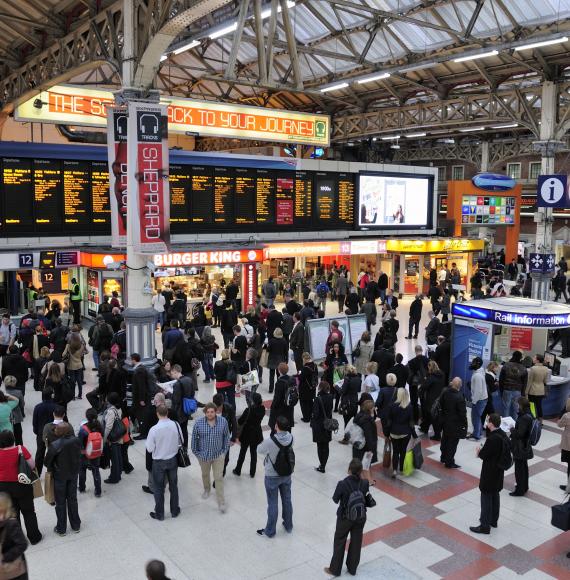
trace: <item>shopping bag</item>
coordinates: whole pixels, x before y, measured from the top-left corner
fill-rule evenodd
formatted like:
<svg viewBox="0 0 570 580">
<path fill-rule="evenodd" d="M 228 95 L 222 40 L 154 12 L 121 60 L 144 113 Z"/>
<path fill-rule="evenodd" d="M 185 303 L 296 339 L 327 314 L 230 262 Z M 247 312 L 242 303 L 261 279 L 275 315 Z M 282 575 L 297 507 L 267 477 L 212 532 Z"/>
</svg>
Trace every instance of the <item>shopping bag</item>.
<svg viewBox="0 0 570 580">
<path fill-rule="evenodd" d="M 268 350 L 264 348 L 261 353 L 259 361 L 259 365 L 262 367 L 267 368 L 269 356 Z"/>
<path fill-rule="evenodd" d="M 567 531 L 570 530 L 570 501 L 559 505 L 555 505 L 551 507 L 552 518 L 551 521 L 551 525 L 563 531 Z"/>
<path fill-rule="evenodd" d="M 417 442 L 412 449 L 413 457 L 413 465 L 415 469 L 421 469 L 424 461 L 422 450 L 421 443 L 418 439 Z"/>
<path fill-rule="evenodd" d="M 411 450 L 406 452 L 403 468 L 403 475 L 408 476 L 409 476 L 413 473 L 414 469 L 414 463 L 413 450 Z"/>
<path fill-rule="evenodd" d="M 48 471 L 45 476 L 44 483 L 44 498 L 46 502 L 50 505 L 55 505 L 55 498 L 54 483 L 53 474 Z"/>
<path fill-rule="evenodd" d="M 534 402 L 530 402 L 529 404 L 530 406 L 530 411 L 533 418 L 535 418 L 537 417 L 536 412 L 536 406 Z"/>
<path fill-rule="evenodd" d="M 372 462 L 373 454 L 371 451 L 366 451 L 368 452 L 365 452 L 362 460 L 362 464 L 363 470 L 368 471 L 370 468 Z"/>
<path fill-rule="evenodd" d="M 392 446 L 390 437 L 385 439 L 383 454 L 383 459 L 382 464 L 384 468 L 390 468 L 392 461 Z"/>
<path fill-rule="evenodd" d="M 33 481 L 32 485 L 33 491 L 33 495 L 34 499 L 44 496 L 41 480 L 38 478 Z"/>
</svg>

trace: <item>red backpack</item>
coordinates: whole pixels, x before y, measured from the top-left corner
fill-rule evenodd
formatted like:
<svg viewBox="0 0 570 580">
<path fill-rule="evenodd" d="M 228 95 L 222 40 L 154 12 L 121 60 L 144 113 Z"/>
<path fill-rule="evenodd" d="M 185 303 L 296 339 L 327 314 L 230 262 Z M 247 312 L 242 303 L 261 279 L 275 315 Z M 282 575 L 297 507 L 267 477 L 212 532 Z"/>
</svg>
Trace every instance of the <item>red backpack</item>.
<svg viewBox="0 0 570 580">
<path fill-rule="evenodd" d="M 88 434 L 87 442 L 85 449 L 85 456 L 87 460 L 95 459 L 101 457 L 103 449 L 103 438 L 101 433 L 96 431 L 90 431 L 88 427 L 85 424 L 83 427 Z"/>
</svg>

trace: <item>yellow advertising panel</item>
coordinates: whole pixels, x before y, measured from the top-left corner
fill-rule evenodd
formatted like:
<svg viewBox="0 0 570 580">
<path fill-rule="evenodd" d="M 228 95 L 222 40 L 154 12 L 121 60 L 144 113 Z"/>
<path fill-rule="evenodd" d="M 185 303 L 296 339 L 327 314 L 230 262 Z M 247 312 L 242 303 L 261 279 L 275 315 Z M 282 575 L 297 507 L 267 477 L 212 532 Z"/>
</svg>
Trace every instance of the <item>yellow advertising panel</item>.
<svg viewBox="0 0 570 580">
<path fill-rule="evenodd" d="M 329 146 L 330 120 L 329 116 L 249 106 L 206 102 L 179 98 L 162 98 L 161 103 L 168 105 L 169 132 L 178 133 L 192 132 L 204 136 L 215 136 L 283 142 L 301 143 L 320 146 Z M 106 127 L 106 107 L 114 103 L 113 92 L 71 86 L 57 85 L 16 107 L 14 118 L 19 121 L 26 121 L 101 127 Z"/>
<path fill-rule="evenodd" d="M 263 249 L 264 259 L 303 257 L 314 257 L 328 255 L 339 255 L 342 253 L 341 248 L 341 242 L 337 241 L 329 242 L 306 242 L 294 243 L 272 244 Z"/>
<path fill-rule="evenodd" d="M 386 244 L 388 252 L 415 253 L 428 253 L 464 251 L 480 251 L 484 249 L 484 241 L 480 240 L 468 239 L 455 238 L 446 240 L 388 240 Z"/>
</svg>

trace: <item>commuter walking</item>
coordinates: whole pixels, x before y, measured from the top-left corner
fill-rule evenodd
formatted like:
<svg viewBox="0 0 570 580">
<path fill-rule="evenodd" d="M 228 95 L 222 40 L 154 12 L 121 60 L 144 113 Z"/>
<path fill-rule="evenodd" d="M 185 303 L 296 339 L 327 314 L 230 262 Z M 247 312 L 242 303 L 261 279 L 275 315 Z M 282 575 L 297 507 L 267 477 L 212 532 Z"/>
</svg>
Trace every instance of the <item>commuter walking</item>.
<svg viewBox="0 0 570 580">
<path fill-rule="evenodd" d="M 32 421 L 33 431 L 36 436 L 36 446 L 35 465 L 39 475 L 41 475 L 46 449 L 45 443 L 43 437 L 43 433 L 45 426 L 53 421 L 53 415 L 57 406 L 53 399 L 53 390 L 47 386 L 42 392 L 42 402 L 37 404 L 34 408 Z"/>
<path fill-rule="evenodd" d="M 103 451 L 103 437 L 102 428 L 95 410 L 91 408 L 86 410 L 85 416 L 87 421 L 81 425 L 78 432 L 78 437 L 81 444 L 81 463 L 78 481 L 78 488 L 80 493 L 85 493 L 86 489 L 86 476 L 87 470 L 91 471 L 93 477 L 95 497 L 101 497 L 101 491 L 100 459 Z"/>
<path fill-rule="evenodd" d="M 299 400 L 301 409 L 302 417 L 301 421 L 307 423 L 311 420 L 311 416 L 313 411 L 313 404 L 316 393 L 316 387 L 318 383 L 318 371 L 317 366 L 313 361 L 309 353 L 305 352 L 302 356 L 303 361 L 303 365 L 300 370 L 299 379 Z"/>
<path fill-rule="evenodd" d="M 566 463 L 567 465 L 567 478 L 570 482 L 570 398 L 568 398 L 565 405 L 565 411 L 557 424 L 558 427 L 562 429 L 560 446 L 561 450 L 561 462 Z M 567 484 L 561 485 L 559 489 L 566 490 Z"/>
<path fill-rule="evenodd" d="M 237 421 L 240 431 L 239 438 L 240 450 L 236 466 L 231 473 L 240 477 L 242 468 L 248 449 L 250 453 L 250 477 L 254 477 L 256 472 L 257 460 L 257 447 L 263 440 L 263 436 L 261 424 L 265 415 L 265 409 L 261 395 L 258 393 L 253 393 L 251 397 L 251 404 L 244 411 Z"/>
<path fill-rule="evenodd" d="M 443 434 L 440 448 L 441 452 L 441 461 L 448 469 L 461 467 L 455 463 L 455 454 L 459 440 L 465 438 L 467 433 L 467 424 L 466 405 L 464 397 L 460 391 L 462 385 L 462 381 L 458 376 L 452 379 L 449 387 L 443 391 L 440 397 L 442 428 Z"/>
<path fill-rule="evenodd" d="M 479 357 L 474 357 L 469 368 L 473 371 L 471 379 L 471 410 L 472 432 L 467 438 L 478 441 L 481 437 L 482 429 L 482 425 L 481 416 L 487 404 L 488 395 L 485 377 L 485 370 L 483 364 L 483 360 Z"/>
<path fill-rule="evenodd" d="M 228 424 L 225 418 L 216 414 L 217 409 L 215 404 L 207 403 L 204 407 L 204 416 L 196 421 L 193 428 L 191 444 L 192 453 L 198 458 L 201 469 L 203 486 L 204 490 L 201 499 L 207 499 L 211 491 L 210 471 L 213 475 L 218 505 L 220 512 L 225 513 L 226 509 L 223 476 L 225 457 L 230 445 L 230 436 Z"/>
<path fill-rule="evenodd" d="M 348 292 L 348 285 L 349 283 L 344 272 L 341 272 L 336 282 L 336 288 L 335 286 L 337 301 L 338 299 L 338 314 L 342 313 L 344 305 Z"/>
<path fill-rule="evenodd" d="M 516 485 L 514 491 L 510 492 L 509 496 L 523 496 L 528 492 L 529 486 L 529 479 L 528 460 L 533 458 L 534 454 L 530 442 L 533 420 L 531 413 L 530 404 L 527 398 L 521 397 L 518 401 L 519 411 L 515 426 L 511 431 L 510 436 L 512 452 L 514 461 Z"/>
<path fill-rule="evenodd" d="M 392 458 L 393 471 L 392 479 L 403 472 L 404 461 L 408 444 L 412 435 L 416 437 L 413 425 L 413 415 L 408 392 L 403 387 L 397 390 L 395 402 L 388 407 L 387 418 L 388 426 L 393 449 Z"/>
<path fill-rule="evenodd" d="M 108 405 L 103 416 L 104 426 L 103 441 L 104 445 L 108 447 L 110 455 L 111 467 L 110 475 L 104 482 L 107 484 L 116 484 L 120 482 L 123 469 L 122 452 L 123 438 L 125 434 L 126 430 L 121 420 L 120 415 L 121 400 L 116 393 L 110 393 L 107 399 Z"/>
<path fill-rule="evenodd" d="M 177 423 L 168 418 L 167 406 L 159 405 L 156 410 L 158 421 L 149 431 L 146 443 L 146 449 L 152 456 L 152 465 L 153 493 L 155 501 L 155 510 L 149 513 L 151 518 L 160 521 L 164 520 L 164 496 L 166 483 L 168 481 L 170 497 L 170 507 L 171 517 L 176 518 L 180 513 L 178 487 L 178 469 L 177 452 L 183 442 L 181 429 Z"/>
<path fill-rule="evenodd" d="M 291 496 L 292 475 L 295 464 L 295 457 L 293 449 L 293 437 L 290 432 L 290 426 L 288 421 L 285 417 L 279 416 L 276 422 L 274 434 L 260 444 L 257 449 L 258 454 L 264 455 L 265 477 L 265 485 L 267 500 L 267 522 L 265 527 L 256 531 L 258 535 L 270 538 L 274 537 L 276 533 L 276 525 L 278 517 L 278 497 L 281 496 L 283 526 L 289 534 L 293 529 L 293 510 Z"/>
<path fill-rule="evenodd" d="M 352 459 L 348 468 L 348 477 L 338 482 L 332 499 L 334 503 L 339 504 L 333 546 L 333 555 L 329 566 L 323 570 L 331 576 L 341 576 L 344 558 L 346 552 L 346 565 L 349 573 L 355 576 L 360 560 L 364 526 L 366 522 L 366 497 L 369 492 L 369 484 L 367 480 L 362 478 L 362 462 L 357 459 Z M 346 544 L 350 534 L 350 542 L 347 551 Z"/>
<path fill-rule="evenodd" d="M 482 447 L 477 447 L 477 455 L 483 461 L 480 478 L 479 488 L 481 492 L 481 507 L 480 524 L 469 528 L 472 532 L 480 534 L 490 534 L 491 527 L 497 528 L 500 510 L 500 492 L 503 488 L 504 476 L 505 458 L 510 452 L 508 439 L 500 428 L 501 417 L 495 413 L 489 416 L 488 429 L 490 433 Z"/>
<path fill-rule="evenodd" d="M 312 416 L 310 421 L 312 432 L 313 442 L 317 444 L 317 453 L 319 461 L 319 466 L 314 469 L 321 473 L 325 473 L 326 466 L 329 456 L 329 445 L 332 439 L 332 431 L 325 426 L 332 418 L 334 399 L 330 392 L 330 384 L 324 381 L 320 381 L 318 388 L 318 393 L 313 404 Z"/>
</svg>

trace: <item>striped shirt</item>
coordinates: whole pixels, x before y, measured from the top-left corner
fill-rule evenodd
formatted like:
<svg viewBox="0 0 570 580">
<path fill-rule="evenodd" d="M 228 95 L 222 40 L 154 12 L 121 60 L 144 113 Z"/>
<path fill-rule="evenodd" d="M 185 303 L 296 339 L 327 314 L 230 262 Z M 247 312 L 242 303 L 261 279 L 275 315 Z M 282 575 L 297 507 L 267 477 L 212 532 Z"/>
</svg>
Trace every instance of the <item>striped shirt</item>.
<svg viewBox="0 0 570 580">
<path fill-rule="evenodd" d="M 226 454 L 229 449 L 230 436 L 228 424 L 225 418 L 217 415 L 215 423 L 212 427 L 205 416 L 198 419 L 194 425 L 192 435 L 191 448 L 194 455 L 201 461 L 211 461 L 221 456 Z"/>
</svg>

